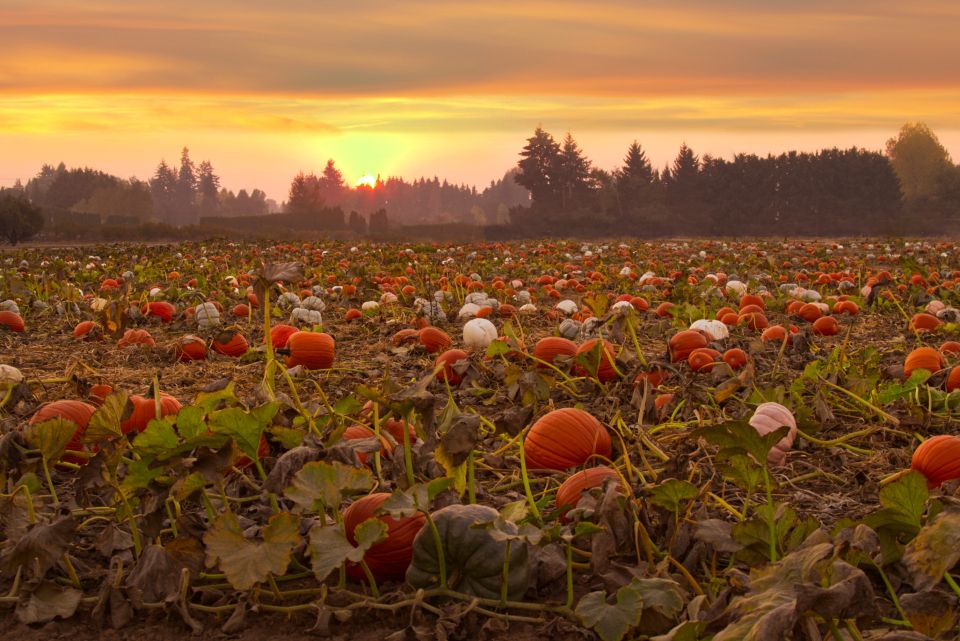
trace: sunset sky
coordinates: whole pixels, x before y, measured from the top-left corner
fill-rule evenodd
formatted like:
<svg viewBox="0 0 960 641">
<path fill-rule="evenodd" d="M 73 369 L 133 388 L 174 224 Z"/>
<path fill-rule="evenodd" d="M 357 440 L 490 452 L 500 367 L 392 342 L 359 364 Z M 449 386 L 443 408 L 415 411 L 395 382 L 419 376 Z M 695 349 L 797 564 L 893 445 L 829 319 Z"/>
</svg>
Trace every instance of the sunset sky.
<svg viewBox="0 0 960 641">
<path fill-rule="evenodd" d="M 209 159 L 229 189 L 260 187 L 276 200 L 284 200 L 291 176 L 301 170 L 319 172 L 332 156 L 352 184 L 363 174 L 434 176 L 482 186 L 514 165 L 525 139 L 539 123 L 559 138 L 570 130 L 597 166 L 615 168 L 632 139 L 641 142 L 658 167 L 669 161 L 684 140 L 698 153 L 771 152 L 853 145 L 879 150 L 905 121 L 926 121 L 958 161 L 960 153 L 960 4 L 955 0 L 884 1 L 762 0 L 679 2 L 416 2 L 237 1 L 0 0 L 0 187 L 33 176 L 43 162 L 90 166 L 123 176 L 149 177 L 161 158 L 176 162 L 184 145 L 196 161 Z"/>
</svg>

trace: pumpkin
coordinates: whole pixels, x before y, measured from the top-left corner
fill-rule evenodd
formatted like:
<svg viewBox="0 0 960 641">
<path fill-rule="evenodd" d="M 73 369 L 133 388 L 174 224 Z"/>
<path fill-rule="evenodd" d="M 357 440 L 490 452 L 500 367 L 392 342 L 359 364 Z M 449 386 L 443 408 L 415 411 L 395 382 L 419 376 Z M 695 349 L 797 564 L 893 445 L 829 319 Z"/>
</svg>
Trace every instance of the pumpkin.
<svg viewBox="0 0 960 641">
<path fill-rule="evenodd" d="M 131 346 L 140 345 L 155 346 L 155 341 L 151 335 L 147 330 L 137 329 L 127 329 L 117 343 L 117 348 L 125 348 Z"/>
<path fill-rule="evenodd" d="M 843 300 L 835 303 L 832 309 L 833 313 L 838 315 L 843 314 L 853 316 L 859 314 L 859 306 L 853 301 L 847 300 Z"/>
<path fill-rule="evenodd" d="M 835 317 L 829 316 L 822 316 L 813 322 L 813 330 L 814 334 L 826 336 L 832 336 L 839 333 L 839 325 Z"/>
<path fill-rule="evenodd" d="M 532 354 L 534 357 L 547 363 L 554 364 L 554 359 L 558 356 L 573 358 L 576 354 L 578 349 L 576 343 L 566 338 L 553 336 L 540 339 L 534 346 Z"/>
<path fill-rule="evenodd" d="M 382 492 L 368 495 L 355 501 L 344 510 L 343 517 L 345 534 L 352 545 L 358 545 L 354 535 L 356 528 L 365 521 L 372 518 L 377 518 L 387 526 L 386 538 L 373 546 L 365 552 L 363 559 L 377 581 L 403 579 L 413 555 L 412 543 L 415 537 L 425 523 L 425 517 L 420 511 L 411 516 L 397 519 L 386 515 L 376 515 L 377 509 L 391 494 Z M 359 564 L 347 563 L 347 573 L 353 579 L 359 581 L 365 579 L 365 574 Z"/>
<path fill-rule="evenodd" d="M 586 360 L 590 367 L 589 372 L 578 364 L 575 369 L 578 373 L 595 375 L 597 379 L 602 383 L 614 380 L 619 376 L 615 363 L 615 348 L 609 341 L 597 339 L 591 339 L 581 344 L 577 349 L 576 356 L 582 360 Z M 602 344 L 598 360 L 595 353 L 598 344 Z"/>
<path fill-rule="evenodd" d="M 742 315 L 756 313 L 764 314 L 765 310 L 764 308 L 754 304 L 750 304 L 743 307 L 739 310 L 738 315 Z"/>
<path fill-rule="evenodd" d="M 465 351 L 458 349 L 452 349 L 446 351 L 438 356 L 435 362 L 435 369 L 438 369 L 436 376 L 438 380 L 445 381 L 452 385 L 459 385 L 462 381 L 462 376 L 456 372 L 453 366 L 460 361 L 469 359 L 469 355 Z"/>
<path fill-rule="evenodd" d="M 333 337 L 326 333 L 299 331 L 291 334 L 285 347 L 289 354 L 286 359 L 287 367 L 293 367 L 301 364 L 307 370 L 326 369 L 332 367 L 334 361 L 335 343 Z"/>
<path fill-rule="evenodd" d="M 684 330 L 675 334 L 669 341 L 669 351 L 672 362 L 678 362 L 685 361 L 695 349 L 706 347 L 709 344 L 707 338 L 700 332 L 693 330 Z"/>
<path fill-rule="evenodd" d="M 501 318 L 510 318 L 515 317 L 518 313 L 518 309 L 514 305 L 506 304 L 501 304 L 498 308 L 497 312 Z"/>
<path fill-rule="evenodd" d="M 749 312 L 745 313 L 741 313 L 737 322 L 738 325 L 745 325 L 751 329 L 756 330 L 763 330 L 768 326 L 769 322 L 765 315 L 761 312 Z"/>
<path fill-rule="evenodd" d="M 183 362 L 206 359 L 206 345 L 202 338 L 192 335 L 185 335 L 178 340 L 174 346 L 174 353 L 176 360 Z"/>
<path fill-rule="evenodd" d="M 699 348 L 692 351 L 688 357 L 687 361 L 692 370 L 696 372 L 703 371 L 709 371 L 721 355 L 717 350 L 709 348 Z"/>
<path fill-rule="evenodd" d="M 24 322 L 21 316 L 15 312 L 11 311 L 0 311 L 0 327 L 5 327 L 7 330 L 18 333 L 23 332 L 25 327 Z"/>
<path fill-rule="evenodd" d="M 159 318 L 163 323 L 171 322 L 176 311 L 175 305 L 165 301 L 155 301 L 147 303 L 141 308 L 141 312 L 146 316 L 151 316 Z"/>
<path fill-rule="evenodd" d="M 585 469 L 570 476 L 560 485 L 556 493 L 556 507 L 560 521 L 564 524 L 568 522 L 567 516 L 568 512 L 577 506 L 583 493 L 591 489 L 601 487 L 607 479 L 614 479 L 618 484 L 620 479 L 617 471 L 602 465 Z"/>
<path fill-rule="evenodd" d="M 726 324 L 719 320 L 698 319 L 691 324 L 689 329 L 701 332 L 711 341 L 720 341 L 729 337 L 729 330 Z"/>
<path fill-rule="evenodd" d="M 768 464 L 773 465 L 781 465 L 785 462 L 787 453 L 791 448 L 796 437 L 797 431 L 796 421 L 791 411 L 779 403 L 768 402 L 758 406 L 749 421 L 750 425 L 762 436 L 769 434 L 784 426 L 789 428 L 788 434 L 775 444 L 768 454 Z"/>
<path fill-rule="evenodd" d="M 500 599 L 505 565 L 506 569 L 506 595 L 509 600 L 521 600 L 527 590 L 528 574 L 528 555 L 527 544 L 521 540 L 506 541 L 496 537 L 490 529 L 473 526 L 494 521 L 500 515 L 494 508 L 482 505 L 457 505 L 445 507 L 431 514 L 443 552 L 449 589 L 481 598 Z M 412 561 L 406 573 L 406 581 L 415 588 L 429 589 L 439 587 L 439 563 L 434 535 L 430 528 L 422 528 L 414 539 Z M 510 534 L 518 534 L 516 524 L 507 521 L 502 527 Z"/>
<path fill-rule="evenodd" d="M 106 397 L 114 391 L 113 386 L 106 384 L 95 384 L 89 389 L 88 396 L 93 403 L 98 406 L 102 404 Z"/>
<path fill-rule="evenodd" d="M 739 314 L 731 311 L 723 315 L 720 320 L 727 326 L 737 326 L 739 319 Z"/>
<path fill-rule="evenodd" d="M 738 370 L 748 363 L 748 356 L 745 351 L 739 348 L 732 348 L 725 351 L 722 357 L 723 362 L 727 363 L 733 370 Z"/>
<path fill-rule="evenodd" d="M 290 336 L 298 331 L 298 328 L 287 324 L 278 324 L 271 327 L 270 334 L 270 340 L 272 345 L 275 350 L 285 347 Z"/>
<path fill-rule="evenodd" d="M 526 436 L 523 445 L 526 464 L 529 469 L 564 470 L 582 465 L 595 456 L 609 458 L 611 454 L 611 438 L 604 426 L 594 417 L 585 411 L 574 408 L 564 408 L 549 412 L 534 423 Z"/>
<path fill-rule="evenodd" d="M 376 437 L 376 433 L 371 429 L 363 425 L 353 425 L 344 430 L 342 437 L 343 440 L 356 440 L 371 439 Z M 391 443 L 381 435 L 380 438 L 380 448 L 382 455 L 388 457 L 392 454 L 393 448 Z M 368 459 L 368 453 L 357 451 L 357 457 L 361 464 L 365 464 Z"/>
<path fill-rule="evenodd" d="M 495 325 L 490 321 L 485 318 L 478 317 L 470 320 L 464 325 L 462 334 L 464 347 L 469 350 L 484 350 L 499 336 Z"/>
<path fill-rule="evenodd" d="M 415 343 L 419 341 L 419 330 L 409 328 L 405 328 L 397 331 L 391 338 L 391 342 L 396 348 L 408 343 Z"/>
<path fill-rule="evenodd" d="M 790 333 L 783 325 L 775 325 L 765 329 L 761 335 L 761 340 L 764 342 L 774 342 L 781 343 L 785 341 L 789 344 L 793 340 Z"/>
<path fill-rule="evenodd" d="M 960 366 L 955 366 L 951 368 L 949 373 L 945 382 L 945 387 L 948 392 L 952 392 L 960 389 Z"/>
<path fill-rule="evenodd" d="M 905 380 L 909 378 L 913 372 L 919 369 L 924 369 L 932 373 L 939 371 L 943 366 L 943 357 L 941 353 L 935 349 L 930 347 L 919 347 L 910 352 L 905 358 L 903 370 L 903 375 Z"/>
<path fill-rule="evenodd" d="M 415 427 L 412 423 L 391 418 L 385 421 L 381 426 L 381 432 L 390 434 L 396 443 L 403 445 L 403 437 L 404 425 L 406 425 L 406 430 L 408 434 L 411 444 L 417 441 L 418 438 Z"/>
<path fill-rule="evenodd" d="M 215 352 L 231 357 L 239 357 L 244 355 L 249 349 L 249 345 L 246 339 L 238 329 L 234 328 L 228 328 L 218 334 L 214 339 L 212 343 L 212 347 Z"/>
<path fill-rule="evenodd" d="M 760 308 L 761 312 L 765 307 L 765 301 L 759 296 L 751 294 L 747 294 L 740 297 L 739 305 L 741 312 L 749 305 L 754 305 Z"/>
<path fill-rule="evenodd" d="M 935 331 L 943 324 L 936 316 L 925 313 L 917 313 L 912 316 L 908 327 L 910 331 L 920 332 L 927 331 Z"/>
<path fill-rule="evenodd" d="M 728 306 L 724 306 L 717 311 L 715 315 L 715 319 L 722 321 L 724 317 L 728 314 L 732 314 L 737 317 L 737 312 Z"/>
<path fill-rule="evenodd" d="M 420 330 L 419 341 L 429 353 L 438 353 L 449 348 L 452 344 L 452 340 L 448 334 L 442 330 L 432 326 L 428 326 Z"/>
<path fill-rule="evenodd" d="M 923 474 L 927 479 L 928 487 L 932 489 L 939 486 L 944 482 L 960 478 L 960 437 L 951 435 L 938 435 L 927 440 L 917 447 L 912 457 L 911 468 Z"/>
<path fill-rule="evenodd" d="M 99 338 L 102 334 L 102 328 L 97 322 L 87 320 L 89 321 L 80 321 L 75 327 L 73 331 L 73 337 L 80 339 L 94 339 Z"/>
<path fill-rule="evenodd" d="M 669 302 L 666 302 L 659 304 L 655 311 L 655 316 L 662 318 L 673 317 L 672 308 L 675 306 L 674 303 Z"/>
<path fill-rule="evenodd" d="M 647 384 L 652 388 L 658 388 L 668 376 L 668 372 L 661 368 L 655 367 L 648 371 L 641 372 L 637 374 L 634 380 L 634 385 L 642 385 Z"/>
<path fill-rule="evenodd" d="M 130 395 L 124 415 L 126 419 L 121 422 L 121 433 L 126 434 L 134 430 L 141 432 L 146 428 L 150 421 L 156 417 L 156 408 L 155 399 L 139 395 Z M 176 398 L 161 392 L 160 399 L 160 417 L 177 414 L 181 408 L 180 402 Z"/>
<path fill-rule="evenodd" d="M 954 341 L 946 341 L 940 346 L 939 350 L 942 354 L 946 355 L 955 356 L 960 355 L 960 342 Z"/>
<path fill-rule="evenodd" d="M 96 406 L 79 400 L 58 400 L 43 405 L 36 411 L 29 421 L 31 425 L 58 418 L 68 421 L 76 425 L 76 429 L 66 447 L 67 451 L 81 452 L 88 450 L 83 443 L 83 435 L 91 417 L 96 410 Z M 67 455 L 62 458 L 69 462 L 82 465 L 87 462 L 87 458 L 75 457 Z"/>
<path fill-rule="evenodd" d="M 345 320 L 350 321 L 358 320 L 362 318 L 363 314 L 360 310 L 355 308 L 351 308 L 346 311 L 344 317 Z"/>
<path fill-rule="evenodd" d="M 248 318 L 250 314 L 250 307 L 246 304 L 241 303 L 236 305 L 232 308 L 231 312 L 234 317 L 241 318 Z"/>
<path fill-rule="evenodd" d="M 815 303 L 807 303 L 799 308 L 797 315 L 804 320 L 811 323 L 822 317 L 823 313 L 819 306 Z"/>
</svg>

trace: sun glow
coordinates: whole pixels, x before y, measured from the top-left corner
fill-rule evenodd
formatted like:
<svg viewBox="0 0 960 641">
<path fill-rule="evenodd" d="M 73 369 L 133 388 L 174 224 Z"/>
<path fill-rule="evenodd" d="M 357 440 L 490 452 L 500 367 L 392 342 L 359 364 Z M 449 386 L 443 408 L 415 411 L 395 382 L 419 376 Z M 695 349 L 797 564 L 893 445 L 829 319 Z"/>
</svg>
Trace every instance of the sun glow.
<svg viewBox="0 0 960 641">
<path fill-rule="evenodd" d="M 374 176 L 368 174 L 359 178 L 356 182 L 356 187 L 364 187 L 375 188 L 377 180 Z"/>
</svg>

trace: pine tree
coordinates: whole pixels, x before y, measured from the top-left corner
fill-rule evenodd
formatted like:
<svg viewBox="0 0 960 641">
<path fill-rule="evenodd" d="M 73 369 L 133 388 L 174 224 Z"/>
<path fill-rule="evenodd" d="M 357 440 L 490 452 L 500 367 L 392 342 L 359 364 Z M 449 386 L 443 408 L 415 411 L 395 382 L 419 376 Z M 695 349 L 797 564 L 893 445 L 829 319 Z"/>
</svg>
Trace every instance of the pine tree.
<svg viewBox="0 0 960 641">
<path fill-rule="evenodd" d="M 333 159 L 329 158 L 320 178 L 321 194 L 325 202 L 330 205 L 338 204 L 342 200 L 342 196 L 345 186 L 342 172 L 336 167 Z"/>
<path fill-rule="evenodd" d="M 171 224 L 175 223 L 175 213 L 177 202 L 177 174 L 163 159 L 149 183 L 154 205 L 154 212 L 159 221 Z"/>
<path fill-rule="evenodd" d="M 557 174 L 561 197 L 561 210 L 565 211 L 584 206 L 592 190 L 593 182 L 591 175 L 591 162 L 586 158 L 569 131 L 564 139 L 559 158 Z"/>
<path fill-rule="evenodd" d="M 628 149 L 623 166 L 616 174 L 616 187 L 622 213 L 647 204 L 653 199 L 654 192 L 657 179 L 656 173 L 641 146 L 635 140 Z"/>
<path fill-rule="evenodd" d="M 216 216 L 219 212 L 219 203 L 220 179 L 214 172 L 212 164 L 208 161 L 203 161 L 199 167 L 199 178 L 197 184 L 197 193 L 199 201 L 200 216 Z"/>
<path fill-rule="evenodd" d="M 513 177 L 516 182 L 530 191 L 534 207 L 550 207 L 560 202 L 560 193 L 557 172 L 560 162 L 560 147 L 550 134 L 538 127 L 521 152 L 521 159 L 518 163 L 519 172 Z"/>
</svg>

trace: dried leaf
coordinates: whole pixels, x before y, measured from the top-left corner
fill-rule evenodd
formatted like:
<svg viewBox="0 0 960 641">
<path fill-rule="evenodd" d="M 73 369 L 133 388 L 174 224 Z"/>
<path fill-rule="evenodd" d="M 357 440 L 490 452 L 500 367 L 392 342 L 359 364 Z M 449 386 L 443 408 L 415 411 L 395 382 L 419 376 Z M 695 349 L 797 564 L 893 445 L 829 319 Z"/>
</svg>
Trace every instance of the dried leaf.
<svg viewBox="0 0 960 641">
<path fill-rule="evenodd" d="M 352 466 L 337 462 L 329 463 L 322 461 L 306 463 L 295 475 L 292 483 L 284 492 L 286 496 L 294 501 L 301 512 L 322 513 L 326 509 L 338 509 L 344 497 L 372 490 L 374 479 L 369 469 Z"/>
<path fill-rule="evenodd" d="M 919 590 L 929 590 L 942 581 L 944 573 L 960 561 L 960 510 L 950 510 L 939 513 L 932 521 L 922 528 L 914 539 L 905 548 L 902 559 L 903 563 L 911 574 L 913 587 Z"/>
<path fill-rule="evenodd" d="M 25 600 L 18 602 L 16 610 L 16 617 L 23 624 L 44 623 L 59 618 L 67 619 L 73 616 L 80 602 L 83 593 L 75 588 L 62 586 L 50 581 L 43 581 L 37 588 L 33 590 Z"/>
<path fill-rule="evenodd" d="M 262 531 L 262 542 L 245 538 L 235 514 L 228 512 L 220 516 L 213 527 L 202 537 L 207 549 L 207 564 L 211 567 L 218 564 L 233 587 L 240 590 L 246 590 L 267 579 L 270 574 L 282 575 L 288 567 L 293 549 L 299 541 L 299 517 L 284 512 L 273 515 Z"/>
</svg>

